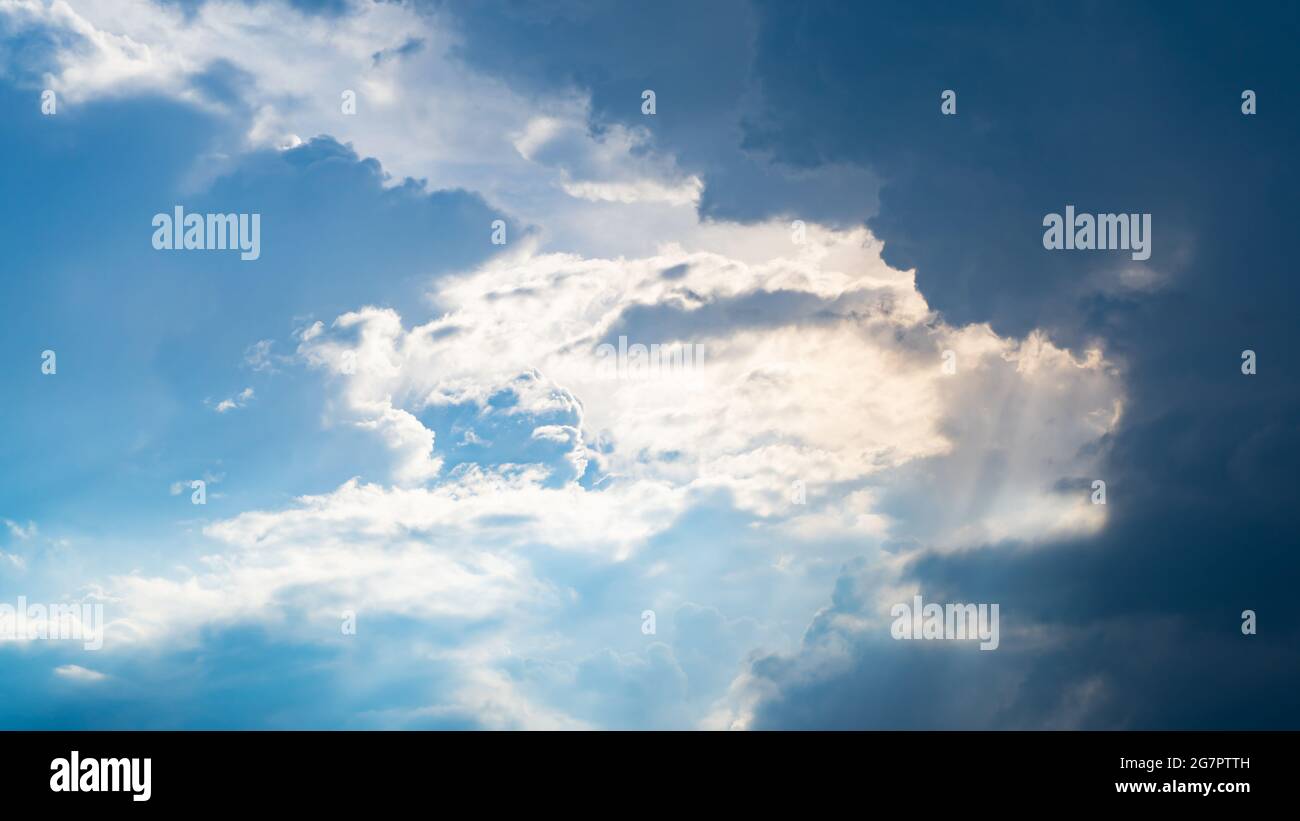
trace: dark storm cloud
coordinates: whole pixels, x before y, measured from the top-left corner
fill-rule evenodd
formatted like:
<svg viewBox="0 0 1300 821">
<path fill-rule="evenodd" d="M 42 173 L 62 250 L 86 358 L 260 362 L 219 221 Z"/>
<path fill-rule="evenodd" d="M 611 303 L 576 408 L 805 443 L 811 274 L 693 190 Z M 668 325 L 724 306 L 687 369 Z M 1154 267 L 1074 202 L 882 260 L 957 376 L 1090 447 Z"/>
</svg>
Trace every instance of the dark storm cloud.
<svg viewBox="0 0 1300 821">
<path fill-rule="evenodd" d="M 655 146 L 671 152 L 685 171 L 699 174 L 708 182 L 699 207 L 702 215 L 747 222 L 778 216 L 808 219 L 835 226 L 855 224 L 875 212 L 877 181 L 867 169 L 855 165 L 825 166 L 803 162 L 775 162 L 764 147 L 742 148 L 742 122 L 762 93 L 751 77 L 760 17 L 748 0 L 607 3 L 567 0 L 521 3 L 491 1 L 416 4 L 448 11 L 465 38 L 456 53 L 473 67 L 502 76 L 522 90 L 581 89 L 590 92 L 593 128 L 615 122 L 649 129 Z M 643 90 L 655 91 L 658 109 L 653 117 L 641 113 Z"/>
<path fill-rule="evenodd" d="M 750 672 L 773 693 L 755 713 L 758 726 L 1025 726 L 1252 727 L 1300 725 L 1294 690 L 1300 680 L 1293 592 L 1300 575 L 1295 507 L 1300 440 L 1293 218 L 1297 211 L 1298 11 L 1293 4 L 843 4 L 773 2 L 692 7 L 560 4 L 537 14 L 512 5 L 449 6 L 468 34 L 463 56 L 479 67 L 513 78 L 557 78 L 592 91 L 594 120 L 647 125 L 658 143 L 705 180 L 702 215 L 741 220 L 792 214 L 844 225 L 866 218 L 894 268 L 916 268 L 920 291 L 951 323 L 988 322 L 1000 333 L 1022 335 L 1037 327 L 1074 349 L 1095 341 L 1122 370 L 1127 399 L 1120 427 L 1102 443 L 1110 522 L 1097 536 L 1049 546 L 991 545 L 955 556 L 923 555 L 908 570 L 930 600 L 1001 601 L 1006 639 L 993 653 L 918 652 L 916 643 L 840 634 L 824 618 L 812 626 L 802 654 L 758 660 Z M 1151 213 L 1152 258 L 1139 264 L 1124 252 L 1045 251 L 1042 218 L 1069 205 L 1083 212 Z M 648 123 L 636 108 L 642 88 L 655 88 L 660 112 Z M 1241 636 L 1240 612 L 1259 612 L 1259 635 Z M 957 91 L 957 116 L 940 115 L 940 93 Z M 1258 115 L 1240 113 L 1242 89 L 1258 93 Z M 847 184 L 837 169 L 854 169 L 881 187 Z M 1240 373 L 1242 350 L 1258 352 L 1258 375 Z M 846 661 L 822 646 L 831 639 L 850 650 Z M 1061 477 L 1061 492 L 1089 477 Z M 831 609 L 860 610 L 850 597 Z M 862 583 L 851 566 L 843 584 Z"/>
<path fill-rule="evenodd" d="M 853 663 L 841 671 L 818 664 L 816 641 L 808 642 L 796 677 L 774 660 L 754 666 L 779 691 L 757 714 L 758 726 L 988 726 L 1266 727 L 1300 725 L 1293 691 L 1300 678 L 1292 597 L 1300 572 L 1294 467 L 1300 448 L 1294 311 L 1298 303 L 1288 225 L 1296 210 L 1295 9 L 1288 6 L 1198 6 L 1172 11 L 1121 4 L 971 6 L 967 12 L 916 5 L 881 8 L 817 5 L 796 11 L 774 3 L 765 9 L 757 74 L 767 93 L 749 140 L 789 162 L 864 162 L 883 178 L 880 214 L 869 222 L 894 267 L 914 267 L 925 298 L 954 322 L 990 321 L 998 332 L 1020 334 L 1039 326 L 1067 345 L 1096 339 L 1122 367 L 1128 396 L 1124 419 L 1104 450 L 1110 521 L 1098 536 L 1035 550 L 1000 544 L 957 556 L 929 555 L 913 563 L 909 573 L 931 600 L 1002 601 L 1005 638 L 996 658 L 955 661 L 906 643 L 853 638 Z M 1083 211 L 1151 212 L 1156 287 L 1127 287 L 1112 272 L 1133 265 L 1125 254 L 1044 251 L 1041 219 L 1071 203 Z M 1239 631 L 1241 610 L 1254 608 L 1271 626 L 1248 638 Z M 1240 373 L 1240 353 L 1249 348 L 1271 364 L 1253 377 Z M 1242 115 L 1240 95 L 1248 87 L 1270 106 L 1253 117 Z M 939 115 L 940 91 L 951 88 L 959 94 L 956 117 Z M 1015 636 L 1016 625 L 1050 627 L 1051 643 Z"/>
</svg>

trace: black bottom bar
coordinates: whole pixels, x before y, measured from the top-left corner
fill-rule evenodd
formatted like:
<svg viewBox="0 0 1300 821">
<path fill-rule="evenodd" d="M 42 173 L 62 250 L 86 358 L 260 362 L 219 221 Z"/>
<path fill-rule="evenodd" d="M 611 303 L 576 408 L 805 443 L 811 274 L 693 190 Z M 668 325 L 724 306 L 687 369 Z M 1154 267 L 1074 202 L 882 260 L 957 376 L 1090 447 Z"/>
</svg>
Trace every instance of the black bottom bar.
<svg viewBox="0 0 1300 821">
<path fill-rule="evenodd" d="M 486 812 L 516 807 L 538 811 L 577 809 L 616 814 L 659 806 L 674 813 L 698 805 L 812 808 L 846 802 L 868 815 L 881 812 L 890 800 L 983 807 L 1095 805 L 1185 806 L 1193 801 L 1222 811 L 1262 798 L 1287 799 L 1295 761 L 1296 733 L 1181 732 L 1103 733 L 1045 732 L 683 733 L 201 732 L 0 732 L 0 771 L 6 797 L 53 809 L 89 809 L 112 806 L 132 813 L 159 809 L 284 807 L 298 809 L 405 805 L 460 815 L 461 801 Z M 76 792 L 70 789 L 74 754 L 80 778 Z"/>
</svg>

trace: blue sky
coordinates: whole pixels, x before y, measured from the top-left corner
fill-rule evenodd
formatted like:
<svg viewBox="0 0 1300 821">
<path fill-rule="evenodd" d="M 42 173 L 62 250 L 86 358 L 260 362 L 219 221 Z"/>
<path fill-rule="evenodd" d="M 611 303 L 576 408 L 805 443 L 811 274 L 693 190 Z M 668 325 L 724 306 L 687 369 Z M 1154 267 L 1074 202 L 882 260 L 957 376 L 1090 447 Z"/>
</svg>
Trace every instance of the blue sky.
<svg viewBox="0 0 1300 821">
<path fill-rule="evenodd" d="M 1297 11 L 1285 5 L 1150 5 L 704 3 L 19 0 L 0 2 L 0 233 L 6 261 L 0 279 L 0 602 L 100 603 L 108 623 L 102 650 L 67 641 L 0 641 L 0 726 L 14 728 L 1233 728 L 1297 727 L 1295 459 L 1300 453 L 1290 215 L 1295 214 Z M 891 640 L 891 606 L 913 599 L 1000 604 L 1000 646 Z M 1042 218 L 1065 209 L 1152 214 L 1152 256 L 1043 250 Z M 151 219 L 180 205 L 189 213 L 259 213 L 262 253 L 154 250 Z M 706 354 L 693 368 L 632 379 L 601 371 L 596 350 L 623 337 L 630 343 L 699 346 Z M 940 113 L 942 90 L 957 91 L 956 115 Z M 191 504 L 191 481 L 206 481 L 206 505 Z M 1257 93 L 1257 114 L 1241 113 L 1242 89 Z M 1258 373 L 1241 373 L 1244 349 L 1258 354 Z"/>
</svg>

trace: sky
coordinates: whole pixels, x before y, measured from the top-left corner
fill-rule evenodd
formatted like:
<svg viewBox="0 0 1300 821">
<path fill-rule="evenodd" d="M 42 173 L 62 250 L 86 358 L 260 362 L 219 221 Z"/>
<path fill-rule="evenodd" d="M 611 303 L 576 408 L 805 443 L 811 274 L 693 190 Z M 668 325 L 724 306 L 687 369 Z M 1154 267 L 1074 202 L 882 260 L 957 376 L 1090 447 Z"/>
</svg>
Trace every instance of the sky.
<svg viewBox="0 0 1300 821">
<path fill-rule="evenodd" d="M 0 727 L 51 729 L 1300 729 L 1299 531 L 1300 393 L 1293 242 L 1300 126 L 1300 10 L 1288 3 L 897 3 L 275 0 L 0 0 L 0 606 L 30 603 L 100 606 L 103 644 L 0 635 Z M 1149 259 L 1123 250 L 1048 250 L 1043 220 L 1066 210 L 1150 216 Z M 997 605 L 998 641 L 899 639 L 896 607 L 922 601 Z M 258 215 L 256 259 L 233 250 L 157 248 L 155 218 L 183 213 Z M 636 345 L 686 353 L 675 365 L 644 366 Z"/>
</svg>

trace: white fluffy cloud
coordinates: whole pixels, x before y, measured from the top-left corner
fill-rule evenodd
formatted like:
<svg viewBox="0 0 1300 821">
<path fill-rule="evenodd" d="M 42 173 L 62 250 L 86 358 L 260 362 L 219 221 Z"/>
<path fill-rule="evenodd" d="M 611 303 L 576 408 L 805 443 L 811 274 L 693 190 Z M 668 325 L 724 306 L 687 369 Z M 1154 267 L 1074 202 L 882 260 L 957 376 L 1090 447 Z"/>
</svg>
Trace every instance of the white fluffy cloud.
<svg viewBox="0 0 1300 821">
<path fill-rule="evenodd" d="M 793 243 L 784 224 L 724 227 L 718 246 L 746 248 L 746 260 L 674 242 L 653 257 L 615 260 L 522 251 L 443 282 L 432 296 L 440 316 L 410 328 L 390 309 L 364 308 L 304 329 L 297 352 L 302 361 L 327 374 L 339 396 L 330 413 L 372 432 L 394 456 L 387 481 L 355 481 L 282 509 L 244 513 L 208 526 L 204 534 L 222 547 L 201 570 L 181 579 L 136 575 L 114 579 L 113 590 L 127 612 L 110 637 L 182 636 L 206 624 L 251 620 L 275 624 L 291 613 L 308 613 L 307 637 L 349 608 L 428 619 L 493 619 L 503 626 L 463 669 L 465 680 L 493 680 L 521 699 L 519 716 L 550 716 L 542 724 L 564 723 L 501 679 L 492 647 L 545 654 L 531 623 L 586 606 L 578 594 L 547 574 L 555 555 L 568 552 L 593 567 L 619 568 L 695 506 L 715 503 L 719 492 L 769 534 L 768 547 L 750 559 L 765 571 L 795 575 L 851 550 L 871 555 L 887 578 L 902 559 L 879 548 L 885 541 L 912 541 L 918 548 L 956 549 L 1006 537 L 1035 541 L 1096 528 L 1104 509 L 1087 504 L 1087 494 L 1061 492 L 1060 480 L 1091 475 L 1095 458 L 1087 448 L 1115 424 L 1119 403 L 1118 378 L 1097 350 L 1076 356 L 1036 334 L 1022 340 L 1001 339 L 984 326 L 950 327 L 928 309 L 909 272 L 889 270 L 867 231 L 811 231 L 805 244 Z M 698 367 L 629 378 L 597 357 L 598 345 L 621 334 L 633 342 L 700 345 L 707 351 Z M 471 409 L 482 456 L 448 470 L 433 428 L 441 412 Z M 517 446 L 498 442 L 508 425 L 523 425 L 527 441 L 552 447 L 558 458 L 520 461 Z M 780 619 L 810 615 L 824 587 L 787 597 Z M 881 504 L 901 491 L 920 512 Z M 807 504 L 793 504 L 790 491 L 795 480 L 803 482 Z M 944 372 L 945 351 L 952 351 L 956 373 Z"/>
<path fill-rule="evenodd" d="M 473 190 L 562 241 L 573 245 L 607 202 L 649 204 L 645 214 L 681 223 L 677 206 L 694 204 L 703 186 L 699 179 L 681 173 L 670 158 L 653 153 L 645 134 L 618 127 L 598 138 L 587 132 L 588 102 L 576 92 L 545 96 L 519 94 L 498 80 L 472 71 L 453 55 L 459 38 L 449 14 L 398 3 L 359 3 L 347 16 L 325 19 L 302 13 L 285 2 L 246 3 L 241 0 L 210 0 L 196 7 L 125 0 L 103 0 L 74 6 L 62 0 L 0 0 L 0 15 L 12 32 L 46 31 L 58 41 L 55 71 L 34 80 L 54 90 L 67 105 L 140 93 L 162 94 L 242 121 L 244 144 L 218 147 L 196 164 L 192 184 L 202 184 L 250 148 L 292 148 L 313 135 L 328 134 L 351 144 L 361 156 L 380 157 L 393 182 L 406 177 L 425 178 L 433 188 Z M 238 89 L 236 101 L 211 93 L 205 78 L 213 70 L 231 74 Z M 344 92 L 354 95 L 355 113 L 344 113 Z"/>
<path fill-rule="evenodd" d="M 429 457 L 433 433 L 419 425 L 415 415 L 441 407 L 472 403 L 485 415 L 498 412 L 487 400 L 505 389 L 519 394 L 510 414 L 570 411 L 574 420 L 560 438 L 603 475 L 666 483 L 694 492 L 719 487 L 732 493 L 738 507 L 765 517 L 791 516 L 790 488 L 798 480 L 812 498 L 838 497 L 835 505 L 809 505 L 818 513 L 792 530 L 808 534 L 829 528 L 883 535 L 889 524 L 871 511 L 872 493 L 849 486 L 920 459 L 948 455 L 941 480 L 951 486 L 940 515 L 927 517 L 926 541 L 944 546 L 1096 527 L 1098 512 L 1054 489 L 1059 479 L 1086 475 L 1092 460 L 1079 451 L 1111 428 L 1118 414 L 1117 376 L 1096 350 L 1076 357 L 1036 333 L 1025 340 L 1000 339 L 985 326 L 952 329 L 928 310 L 909 273 L 888 269 L 866 231 L 829 232 L 815 229 L 805 244 L 793 244 L 782 224 L 728 227 L 731 242 L 776 253 L 762 262 L 669 244 L 653 258 L 614 261 L 551 253 L 504 258 L 442 285 L 433 298 L 442 316 L 408 330 L 391 310 L 366 309 L 340 317 L 329 330 L 318 324 L 303 334 L 302 356 L 342 380 L 345 403 L 371 427 L 395 426 L 394 414 L 413 429 L 407 436 L 385 435 L 398 457 L 398 478 L 411 478 L 410 464 Z M 600 344 L 614 345 L 621 335 L 625 345 L 687 346 L 703 352 L 702 362 L 637 378 L 598 356 Z M 998 487 L 995 504 L 971 517 L 970 500 Z M 555 438 L 561 429 L 541 425 L 533 435 Z M 949 352 L 956 373 L 943 372 L 944 353 Z M 989 453 L 1001 467 L 989 473 Z"/>
</svg>

